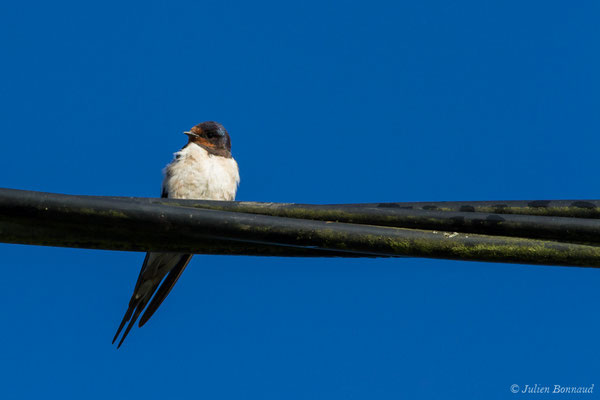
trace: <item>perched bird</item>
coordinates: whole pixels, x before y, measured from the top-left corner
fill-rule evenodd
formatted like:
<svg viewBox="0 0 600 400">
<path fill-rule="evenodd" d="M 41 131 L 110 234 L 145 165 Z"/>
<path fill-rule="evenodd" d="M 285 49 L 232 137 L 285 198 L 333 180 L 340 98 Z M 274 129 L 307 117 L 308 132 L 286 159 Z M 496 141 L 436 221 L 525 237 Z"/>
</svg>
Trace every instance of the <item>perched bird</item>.
<svg viewBox="0 0 600 400">
<path fill-rule="evenodd" d="M 188 144 L 174 155 L 174 159 L 164 170 L 164 177 L 161 197 L 168 198 L 222 200 L 234 200 L 239 182 L 238 166 L 231 154 L 231 146 L 229 134 L 221 124 L 213 121 L 208 121 L 195 126 L 190 131 L 184 132 L 188 137 Z M 140 327 L 144 325 L 168 295 L 192 257 L 192 254 L 167 253 L 148 252 L 146 256 L 126 312 L 113 340 L 113 345 L 127 321 L 129 323 L 117 347 L 121 345 L 145 307 L 148 305 L 139 322 Z"/>
</svg>

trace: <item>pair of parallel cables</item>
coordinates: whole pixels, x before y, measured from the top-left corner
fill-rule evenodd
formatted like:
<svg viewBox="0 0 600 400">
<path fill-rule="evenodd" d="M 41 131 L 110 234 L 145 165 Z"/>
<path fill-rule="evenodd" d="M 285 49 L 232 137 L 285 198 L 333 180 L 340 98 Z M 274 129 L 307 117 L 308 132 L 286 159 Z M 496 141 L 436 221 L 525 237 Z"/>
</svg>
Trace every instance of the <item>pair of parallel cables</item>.
<svg viewBox="0 0 600 400">
<path fill-rule="evenodd" d="M 25 244 L 112 250 L 176 252 L 202 254 L 295 257 L 421 257 L 474 261 L 589 267 L 600 267 L 600 200 L 497 201 L 394 203 L 323 205 L 215 201 L 67 195 L 8 189 L 0 189 L 0 242 Z"/>
</svg>

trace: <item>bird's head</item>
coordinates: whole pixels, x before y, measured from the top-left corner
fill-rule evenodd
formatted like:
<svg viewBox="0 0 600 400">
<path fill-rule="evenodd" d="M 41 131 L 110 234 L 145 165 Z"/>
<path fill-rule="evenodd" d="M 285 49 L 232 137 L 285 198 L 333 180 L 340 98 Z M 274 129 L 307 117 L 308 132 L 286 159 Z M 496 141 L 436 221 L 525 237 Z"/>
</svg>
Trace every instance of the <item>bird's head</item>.
<svg viewBox="0 0 600 400">
<path fill-rule="evenodd" d="M 213 121 L 206 121 L 195 126 L 189 131 L 183 132 L 189 137 L 189 143 L 194 143 L 202 147 L 211 154 L 226 157 L 231 157 L 231 144 L 229 135 L 227 131 L 220 123 Z"/>
</svg>

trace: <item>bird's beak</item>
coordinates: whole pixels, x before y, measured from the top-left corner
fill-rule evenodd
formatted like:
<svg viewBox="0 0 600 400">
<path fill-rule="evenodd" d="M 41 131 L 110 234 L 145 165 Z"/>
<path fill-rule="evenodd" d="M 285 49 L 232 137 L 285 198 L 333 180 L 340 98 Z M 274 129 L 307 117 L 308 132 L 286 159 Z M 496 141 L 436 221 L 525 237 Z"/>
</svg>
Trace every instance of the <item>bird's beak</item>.
<svg viewBox="0 0 600 400">
<path fill-rule="evenodd" d="M 193 133 L 190 131 L 184 131 L 183 133 L 189 136 L 197 137 L 198 135 L 194 133 Z"/>
</svg>

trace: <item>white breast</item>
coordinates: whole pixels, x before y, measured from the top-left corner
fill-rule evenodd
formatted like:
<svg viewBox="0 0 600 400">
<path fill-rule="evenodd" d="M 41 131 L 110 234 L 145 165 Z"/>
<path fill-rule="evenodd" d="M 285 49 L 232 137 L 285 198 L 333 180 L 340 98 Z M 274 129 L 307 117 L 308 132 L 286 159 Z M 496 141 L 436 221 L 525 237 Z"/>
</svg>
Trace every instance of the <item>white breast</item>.
<svg viewBox="0 0 600 400">
<path fill-rule="evenodd" d="M 208 154 L 206 150 L 195 144 L 191 143 L 180 151 L 175 154 L 175 160 L 164 169 L 163 189 L 167 191 L 169 198 L 221 200 L 234 200 L 238 185 L 240 180 L 237 163 L 233 158 L 227 158 Z"/>
</svg>

